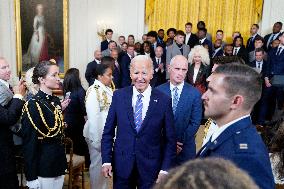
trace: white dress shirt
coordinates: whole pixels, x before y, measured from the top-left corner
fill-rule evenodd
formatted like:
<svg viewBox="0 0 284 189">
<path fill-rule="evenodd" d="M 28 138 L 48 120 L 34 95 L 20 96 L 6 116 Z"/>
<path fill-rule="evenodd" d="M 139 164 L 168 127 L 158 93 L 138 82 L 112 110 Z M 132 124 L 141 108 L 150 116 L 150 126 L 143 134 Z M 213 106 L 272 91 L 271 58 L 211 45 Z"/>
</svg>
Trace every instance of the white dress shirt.
<svg viewBox="0 0 284 189">
<path fill-rule="evenodd" d="M 241 120 L 250 116 L 249 114 L 244 116 L 243 116 L 232 121 L 220 127 L 215 123 L 213 121 L 210 126 L 206 136 L 203 142 L 202 146 L 204 146 L 209 140 L 211 138 L 210 142 L 211 141 L 212 142 L 216 139 L 217 139 L 220 134 L 221 136 L 221 133 L 225 131 L 228 127 L 237 122 Z"/>
<path fill-rule="evenodd" d="M 264 60 L 260 61 L 257 61 L 256 59 L 255 63 L 255 67 L 257 72 L 260 73 L 262 71 L 263 61 Z"/>
<path fill-rule="evenodd" d="M 186 33 L 185 44 L 187 44 L 191 35 L 191 33 Z"/>
<path fill-rule="evenodd" d="M 178 96 L 178 100 L 179 100 L 184 84 L 184 82 L 183 82 L 176 86 L 174 85 L 170 82 L 170 87 L 172 100 L 172 104 L 173 106 L 174 92 L 175 94 L 174 88 L 176 87 L 179 89 L 177 90 Z"/>
<path fill-rule="evenodd" d="M 207 37 L 204 38 L 199 40 L 200 44 L 203 44 L 206 38 Z"/>
<path fill-rule="evenodd" d="M 240 47 L 234 47 L 233 50 L 233 55 L 237 55 L 240 49 Z"/>
<path fill-rule="evenodd" d="M 138 92 L 138 90 L 134 87 L 136 86 L 133 86 L 133 90 L 132 103 L 133 110 L 135 110 L 135 106 L 137 101 L 138 95 L 141 94 L 143 95 L 142 99 L 141 99 L 143 104 L 142 111 L 142 119 L 143 121 L 145 117 L 147 112 L 150 100 L 151 93 L 152 89 L 150 85 L 149 85 L 143 93 Z"/>
</svg>

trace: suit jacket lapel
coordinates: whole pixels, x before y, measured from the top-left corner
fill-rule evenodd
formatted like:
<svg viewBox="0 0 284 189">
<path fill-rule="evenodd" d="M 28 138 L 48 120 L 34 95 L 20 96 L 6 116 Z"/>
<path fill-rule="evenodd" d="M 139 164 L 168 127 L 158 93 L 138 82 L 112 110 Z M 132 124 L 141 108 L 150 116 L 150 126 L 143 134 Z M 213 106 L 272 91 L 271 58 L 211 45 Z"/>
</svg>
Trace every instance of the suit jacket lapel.
<svg viewBox="0 0 284 189">
<path fill-rule="evenodd" d="M 131 86 L 127 88 L 125 99 L 124 99 L 125 101 L 128 117 L 129 120 L 131 125 L 134 132 L 136 133 L 134 121 L 134 114 L 132 104 L 132 100 L 133 90 L 132 86 Z"/>
<path fill-rule="evenodd" d="M 198 151 L 197 156 L 204 157 L 208 156 L 208 152 L 209 153 L 217 148 L 227 140 L 233 136 L 236 132 L 236 134 L 242 130 L 252 125 L 252 123 L 250 117 L 247 117 L 231 125 L 226 129 L 209 145 L 205 148 L 201 148 L 199 152 Z"/>
<path fill-rule="evenodd" d="M 140 129 L 138 133 L 138 134 L 143 132 L 143 131 L 148 124 L 147 123 L 151 117 L 157 106 L 157 104 L 159 100 L 158 96 L 154 89 L 152 89 L 151 94 L 150 100 L 147 112 Z"/>
</svg>

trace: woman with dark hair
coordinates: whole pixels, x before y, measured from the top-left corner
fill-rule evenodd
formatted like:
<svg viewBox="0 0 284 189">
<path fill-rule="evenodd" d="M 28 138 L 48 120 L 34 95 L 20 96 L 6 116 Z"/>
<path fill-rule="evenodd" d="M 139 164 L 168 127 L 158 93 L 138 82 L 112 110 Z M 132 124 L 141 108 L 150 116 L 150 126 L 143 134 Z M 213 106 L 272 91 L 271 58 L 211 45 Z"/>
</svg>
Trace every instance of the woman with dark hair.
<svg viewBox="0 0 284 189">
<path fill-rule="evenodd" d="M 21 121 L 22 125 L 23 151 L 25 166 L 25 174 L 27 181 L 27 186 L 30 188 L 51 189 L 49 188 L 57 189 L 61 189 L 63 186 L 65 171 L 67 167 L 66 155 L 65 154 L 64 145 L 62 142 L 64 125 L 62 112 L 69 102 L 67 99 L 61 103 L 58 97 L 52 95 L 52 90 L 59 88 L 60 79 L 59 76 L 59 67 L 54 63 L 50 61 L 44 61 L 37 64 L 34 69 L 32 79 L 33 83 L 39 85 L 39 92 L 34 96 L 24 105 L 22 117 Z"/>
<path fill-rule="evenodd" d="M 243 44 L 243 37 L 241 36 L 236 36 L 233 41 L 233 55 L 235 55 L 241 58 L 245 61 L 246 65 L 248 62 L 248 53 L 244 45 Z"/>
<path fill-rule="evenodd" d="M 75 68 L 70 68 L 66 73 L 64 77 L 63 86 L 63 93 L 65 99 L 70 99 L 70 103 L 64 112 L 64 120 L 67 124 L 67 128 L 65 129 L 65 133 L 67 137 L 71 138 L 73 142 L 74 153 L 79 155 L 84 156 L 89 160 L 87 145 L 84 139 L 83 134 L 83 130 L 85 122 L 86 115 L 85 102 L 85 97 L 86 93 L 84 89 L 81 84 L 79 70 Z"/>
<path fill-rule="evenodd" d="M 93 85 L 89 87 L 87 91 L 86 100 L 86 108 L 88 120 L 87 121 L 84 128 L 84 136 L 86 139 L 88 146 L 90 155 L 91 163 L 89 170 L 90 172 L 90 179 L 91 189 L 97 189 L 95 188 L 104 189 L 110 188 L 108 186 L 107 178 L 104 178 L 101 173 L 102 162 L 101 155 L 101 141 L 103 130 L 108 113 L 109 108 L 111 103 L 113 93 L 110 87 L 112 80 L 112 69 L 109 64 L 106 64 L 102 58 L 102 63 L 98 65 L 96 69 L 97 77 Z"/>
</svg>

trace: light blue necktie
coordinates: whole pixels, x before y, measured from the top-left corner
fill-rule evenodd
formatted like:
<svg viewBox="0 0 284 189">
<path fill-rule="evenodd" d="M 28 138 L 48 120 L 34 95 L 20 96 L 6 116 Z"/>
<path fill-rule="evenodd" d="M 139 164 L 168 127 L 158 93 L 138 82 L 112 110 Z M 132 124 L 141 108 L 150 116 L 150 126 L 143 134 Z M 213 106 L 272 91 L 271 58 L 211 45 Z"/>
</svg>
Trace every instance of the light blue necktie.
<svg viewBox="0 0 284 189">
<path fill-rule="evenodd" d="M 135 126 L 135 128 L 137 132 L 138 132 L 142 124 L 142 114 L 143 104 L 142 99 L 143 95 L 142 94 L 138 94 L 140 95 L 137 95 L 137 100 L 135 106 L 134 120 L 136 128 Z"/>
<path fill-rule="evenodd" d="M 178 102 L 179 98 L 178 97 L 178 91 L 177 93 L 178 89 L 177 87 L 174 87 L 173 92 L 174 90 L 173 99 L 173 106 L 172 104 L 173 113 L 175 114 Z"/>
</svg>

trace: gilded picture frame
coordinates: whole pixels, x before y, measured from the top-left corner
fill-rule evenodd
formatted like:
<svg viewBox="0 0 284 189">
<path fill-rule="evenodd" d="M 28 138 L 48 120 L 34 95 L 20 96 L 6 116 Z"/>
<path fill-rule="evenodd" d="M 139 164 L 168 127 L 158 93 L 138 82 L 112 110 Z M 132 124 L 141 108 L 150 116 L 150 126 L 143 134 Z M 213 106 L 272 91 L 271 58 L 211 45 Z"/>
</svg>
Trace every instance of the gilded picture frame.
<svg viewBox="0 0 284 189">
<path fill-rule="evenodd" d="M 68 25 L 69 21 L 68 10 L 69 3 L 68 0 L 14 0 L 15 6 L 16 41 L 16 47 L 17 73 L 20 73 L 24 75 L 27 70 L 34 66 L 39 62 L 46 60 L 54 59 L 57 63 L 60 69 L 60 77 L 63 78 L 65 73 L 69 67 L 69 46 Z"/>
</svg>

